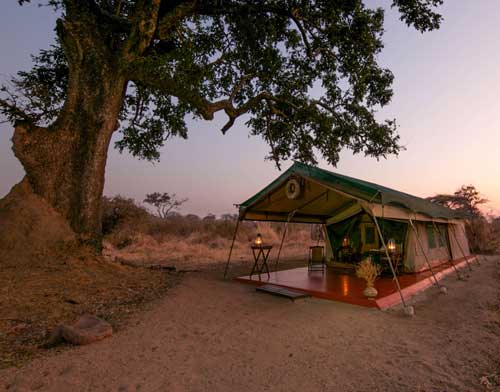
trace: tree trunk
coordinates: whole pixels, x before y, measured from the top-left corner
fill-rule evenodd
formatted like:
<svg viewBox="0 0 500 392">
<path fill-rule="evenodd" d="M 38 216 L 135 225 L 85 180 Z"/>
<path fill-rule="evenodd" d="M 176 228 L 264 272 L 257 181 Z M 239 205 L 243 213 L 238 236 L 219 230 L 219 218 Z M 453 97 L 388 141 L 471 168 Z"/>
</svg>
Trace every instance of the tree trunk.
<svg viewBox="0 0 500 392">
<path fill-rule="evenodd" d="M 80 240 L 100 250 L 101 244 L 101 202 L 104 183 L 107 154 L 112 134 L 118 127 L 118 120 L 126 88 L 126 80 L 121 74 L 120 70 L 107 64 L 97 63 L 94 58 L 83 59 L 77 66 L 70 66 L 70 75 L 68 97 L 58 119 L 52 126 L 45 128 L 31 126 L 25 123 L 16 124 L 13 140 L 13 149 L 16 156 L 21 162 L 26 172 L 26 177 L 36 194 L 44 199 L 68 221 Z"/>
<path fill-rule="evenodd" d="M 57 21 L 57 33 L 69 66 L 69 76 L 66 100 L 56 121 L 46 129 L 23 122 L 16 123 L 13 141 L 13 151 L 24 167 L 27 181 L 31 186 L 22 189 L 31 189 L 66 219 L 80 240 L 101 250 L 101 203 L 108 149 L 113 132 L 117 129 L 128 81 L 127 69 L 130 63 L 144 52 L 156 28 L 155 22 L 159 7 L 160 1 L 146 2 L 136 8 L 134 16 L 136 23 L 129 32 L 129 37 L 123 41 L 123 35 L 111 29 L 109 21 L 88 1 L 64 1 L 64 16 Z"/>
</svg>

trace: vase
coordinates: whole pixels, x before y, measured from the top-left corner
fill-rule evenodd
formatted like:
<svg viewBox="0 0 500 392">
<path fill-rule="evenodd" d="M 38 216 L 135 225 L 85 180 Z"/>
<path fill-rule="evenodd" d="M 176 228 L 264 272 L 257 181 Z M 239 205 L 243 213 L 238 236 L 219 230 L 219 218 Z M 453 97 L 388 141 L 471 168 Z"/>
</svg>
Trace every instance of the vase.
<svg viewBox="0 0 500 392">
<path fill-rule="evenodd" d="M 363 293 L 366 297 L 370 298 L 374 298 L 378 295 L 378 291 L 372 286 L 368 286 L 364 289 Z"/>
</svg>

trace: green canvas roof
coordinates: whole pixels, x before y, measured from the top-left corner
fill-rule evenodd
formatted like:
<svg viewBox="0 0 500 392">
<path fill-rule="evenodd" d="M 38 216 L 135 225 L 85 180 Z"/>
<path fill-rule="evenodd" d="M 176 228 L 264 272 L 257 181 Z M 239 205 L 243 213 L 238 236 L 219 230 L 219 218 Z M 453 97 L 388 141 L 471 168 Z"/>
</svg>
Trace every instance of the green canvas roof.
<svg viewBox="0 0 500 392">
<path fill-rule="evenodd" d="M 390 205 L 403 208 L 412 212 L 424 214 L 432 218 L 451 219 L 459 219 L 464 218 L 458 213 L 448 208 L 436 204 L 422 198 L 418 197 L 373 183 L 342 175 L 301 163 L 296 162 L 274 181 L 251 198 L 240 204 L 240 216 L 244 216 L 249 209 L 276 189 L 282 186 L 291 177 L 300 177 L 311 180 L 324 186 L 325 188 L 339 191 L 354 198 L 377 204 Z"/>
</svg>

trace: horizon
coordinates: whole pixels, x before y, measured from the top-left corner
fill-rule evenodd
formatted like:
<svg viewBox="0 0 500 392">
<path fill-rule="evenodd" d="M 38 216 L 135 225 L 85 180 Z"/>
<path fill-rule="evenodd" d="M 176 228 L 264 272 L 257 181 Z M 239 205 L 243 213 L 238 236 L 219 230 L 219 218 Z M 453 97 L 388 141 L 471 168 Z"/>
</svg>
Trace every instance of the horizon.
<svg viewBox="0 0 500 392">
<path fill-rule="evenodd" d="M 463 185 L 473 184 L 489 202 L 483 210 L 500 215 L 500 171 L 496 149 L 500 142 L 500 117 L 496 110 L 500 97 L 500 78 L 496 70 L 500 60 L 495 38 L 500 35 L 500 26 L 496 17 L 497 5 L 493 0 L 483 1 L 480 8 L 465 0 L 445 2 L 440 9 L 445 19 L 439 31 L 421 34 L 403 24 L 394 11 L 386 10 L 384 48 L 380 57 L 381 63 L 394 73 L 394 95 L 391 103 L 378 112 L 380 118 L 397 118 L 401 143 L 407 148 L 398 155 L 379 160 L 343 151 L 338 165 L 334 168 L 319 158 L 317 165 L 321 168 L 379 184 L 421 197 L 454 192 Z M 114 148 L 110 149 L 106 173 L 105 196 L 119 195 L 141 202 L 149 192 L 168 192 L 190 200 L 178 211 L 183 214 L 193 213 L 197 215 L 236 213 L 233 205 L 242 202 L 260 190 L 290 166 L 292 161 L 283 162 L 281 172 L 277 171 L 273 162 L 263 161 L 269 149 L 263 140 L 248 136 L 248 132 L 241 118 L 226 136 L 219 134 L 224 119 L 219 114 L 212 122 L 188 120 L 189 139 L 171 139 L 161 151 L 161 162 L 153 164 L 138 160 L 127 153 L 120 154 Z M 17 71 L 30 68 L 30 55 L 48 47 L 54 40 L 55 14 L 48 8 L 40 8 L 33 4 L 21 7 L 14 3 L 2 6 L 4 11 L 0 17 L 0 33 L 5 37 L 16 35 L 16 41 L 4 40 L 0 43 L 0 52 L 10 54 L 0 59 L 0 78 L 4 80 Z M 11 124 L 0 124 L 0 197 L 4 196 L 23 176 L 22 167 L 12 153 L 10 140 L 13 130 Z M 374 5 L 388 3 L 377 1 Z M 19 30 L 20 25 L 27 27 Z"/>
</svg>

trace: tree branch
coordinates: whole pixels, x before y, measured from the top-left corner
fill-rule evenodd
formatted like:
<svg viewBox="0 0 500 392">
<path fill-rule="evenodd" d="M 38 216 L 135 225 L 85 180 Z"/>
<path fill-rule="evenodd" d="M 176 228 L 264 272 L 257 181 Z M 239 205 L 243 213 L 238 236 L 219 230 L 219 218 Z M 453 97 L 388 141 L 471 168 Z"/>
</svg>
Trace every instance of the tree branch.
<svg viewBox="0 0 500 392">
<path fill-rule="evenodd" d="M 130 18 L 132 25 L 129 35 L 123 46 L 122 51 L 123 57 L 129 61 L 132 61 L 143 54 L 146 49 L 149 45 L 151 40 L 157 29 L 157 22 L 161 1 L 162 0 L 138 0 L 135 7 L 135 11 Z"/>
<path fill-rule="evenodd" d="M 87 4 L 88 2 L 89 9 L 97 18 L 101 23 L 104 23 L 113 29 L 113 31 L 122 32 L 126 33 L 130 32 L 132 25 L 128 19 L 119 16 L 119 11 L 121 4 L 119 4 L 117 8 L 118 12 L 116 14 L 112 14 L 104 10 L 93 0 L 86 0 Z"/>
<path fill-rule="evenodd" d="M 309 57 L 313 58 L 313 55 L 309 41 L 307 37 L 307 34 L 304 28 L 297 18 L 295 9 L 294 11 L 293 9 L 291 13 L 290 12 L 290 17 L 294 22 L 298 29 L 302 37 L 302 40 L 306 48 L 306 51 Z"/>
<path fill-rule="evenodd" d="M 21 109 L 15 105 L 3 99 L 0 99 L 0 112 L 9 117 L 12 117 L 12 119 L 20 119 L 25 121 L 32 125 L 36 122 L 36 118 L 26 113 Z"/>
</svg>

